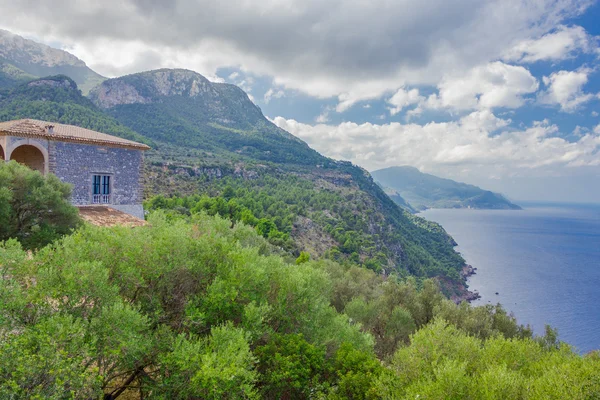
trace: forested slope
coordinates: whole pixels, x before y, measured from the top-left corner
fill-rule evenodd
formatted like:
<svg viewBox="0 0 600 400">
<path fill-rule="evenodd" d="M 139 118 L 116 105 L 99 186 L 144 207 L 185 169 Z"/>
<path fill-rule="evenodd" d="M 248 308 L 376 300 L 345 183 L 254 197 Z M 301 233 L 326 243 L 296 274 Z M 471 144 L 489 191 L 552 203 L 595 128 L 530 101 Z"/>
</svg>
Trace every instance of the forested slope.
<svg viewBox="0 0 600 400">
<path fill-rule="evenodd" d="M 337 162 L 321 155 L 293 136 L 268 121 L 242 90 L 232 85 L 210 82 L 195 72 L 184 70 L 156 70 L 104 81 L 89 94 L 96 105 L 128 127 L 156 141 L 158 151 L 150 153 L 146 179 L 147 195 L 186 196 L 200 192 L 212 196 L 221 195 L 227 186 L 233 189 L 233 199 L 250 208 L 259 218 L 268 217 L 276 223 L 278 230 L 289 234 L 298 245 L 296 251 L 305 250 L 316 256 L 327 256 L 351 261 L 385 273 L 413 274 L 420 277 L 445 276 L 458 283 L 460 270 L 464 262 L 453 250 L 451 239 L 442 230 L 434 232 L 413 224 L 406 213 L 394 204 L 373 181 L 368 172 L 347 162 Z"/>
<path fill-rule="evenodd" d="M 465 303 L 459 306 L 441 296 L 434 281 L 425 281 L 421 290 L 412 278 L 402 282 L 362 268 L 342 265 L 327 260 L 294 262 L 249 227 L 200 213 L 190 218 L 158 213 L 151 217 L 149 226 L 134 229 L 86 227 L 37 253 L 26 253 L 15 240 L 0 244 L 0 398 L 81 399 L 85 398 L 136 399 L 252 398 L 403 399 L 425 398 L 498 399 L 590 399 L 600 393 L 600 357 L 594 353 L 583 358 L 558 341 L 551 330 L 543 337 L 533 338 L 529 329 L 519 326 L 500 306 L 471 307 Z"/>
<path fill-rule="evenodd" d="M 408 214 L 395 205 L 372 180 L 368 172 L 347 162 L 337 162 L 322 156 L 298 139 L 270 123 L 242 90 L 231 85 L 213 84 L 200 75 L 185 70 L 161 70 L 107 81 L 93 91 L 94 104 L 81 94 L 72 80 L 63 76 L 45 78 L 25 83 L 0 93 L 0 120 L 32 118 L 77 125 L 151 144 L 154 148 L 147 156 L 145 179 L 146 195 L 185 196 L 203 194 L 213 197 L 221 196 L 227 187 L 233 188 L 235 200 L 251 209 L 258 218 L 267 218 L 275 223 L 278 231 L 288 234 L 294 244 L 286 247 L 297 256 L 300 251 L 307 251 L 314 257 L 327 257 L 364 266 L 380 272 L 421 277 L 440 276 L 453 283 L 446 288 L 448 295 L 462 292 L 462 280 L 459 275 L 464 260 L 453 250 L 453 242 L 442 229 L 428 229 L 427 225 L 417 225 Z"/>
<path fill-rule="evenodd" d="M 152 145 L 152 141 L 138 134 L 96 108 L 91 101 L 82 95 L 75 82 L 69 77 L 61 75 L 32 80 L 19 84 L 12 88 L 0 90 L 0 121 L 5 121 L 24 118 L 29 118 L 74 125 L 83 127 Z"/>
</svg>

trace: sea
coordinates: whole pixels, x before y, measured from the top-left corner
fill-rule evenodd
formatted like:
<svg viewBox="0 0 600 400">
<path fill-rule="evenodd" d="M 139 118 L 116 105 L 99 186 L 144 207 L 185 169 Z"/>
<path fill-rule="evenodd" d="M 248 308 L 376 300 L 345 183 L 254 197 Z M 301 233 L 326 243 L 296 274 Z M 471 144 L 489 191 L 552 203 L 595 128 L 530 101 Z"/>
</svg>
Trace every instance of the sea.
<svg viewBox="0 0 600 400">
<path fill-rule="evenodd" d="M 477 271 L 468 281 L 469 289 L 478 291 L 482 297 L 472 305 L 494 304 L 499 303 L 516 316 L 518 323 L 531 325 L 535 334 L 543 334 L 546 323 L 558 330 L 559 339 L 571 345 L 581 354 L 600 349 L 600 205 L 524 203 L 521 210 L 430 209 L 418 214 L 426 219 L 440 223 L 459 245 L 455 248 Z"/>
</svg>

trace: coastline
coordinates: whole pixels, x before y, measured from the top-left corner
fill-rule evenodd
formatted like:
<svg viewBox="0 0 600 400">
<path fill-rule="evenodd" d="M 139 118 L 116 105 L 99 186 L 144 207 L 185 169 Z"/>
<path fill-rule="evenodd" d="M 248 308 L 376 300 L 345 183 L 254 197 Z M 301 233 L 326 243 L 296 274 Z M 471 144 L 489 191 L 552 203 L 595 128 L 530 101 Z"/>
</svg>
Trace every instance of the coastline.
<svg viewBox="0 0 600 400">
<path fill-rule="evenodd" d="M 481 293 L 481 298 L 471 300 L 472 305 L 500 304 L 522 324 L 530 325 L 535 334 L 544 334 L 545 325 L 549 325 L 558 330 L 561 339 L 577 348 L 579 352 L 584 353 L 600 348 L 600 339 L 597 333 L 600 328 L 600 293 L 597 289 L 597 284 L 600 280 L 600 249 L 597 245 L 600 234 L 600 205 L 572 204 L 553 206 L 546 204 L 533 206 L 528 203 L 522 212 L 487 210 L 430 210 L 419 215 L 443 226 L 460 245 L 455 249 L 465 258 L 465 263 L 477 267 L 476 274 L 465 275 L 468 285 L 463 289 Z M 462 297 L 457 289 L 454 301 L 468 301 L 468 294 Z"/>
<path fill-rule="evenodd" d="M 464 282 L 460 295 L 455 295 L 451 296 L 451 300 L 458 304 L 464 301 L 471 302 L 481 298 L 480 293 L 476 290 L 469 290 L 468 282 L 468 278 L 476 274 L 477 268 L 469 264 L 465 264 L 461 270 L 460 275 Z"/>
</svg>

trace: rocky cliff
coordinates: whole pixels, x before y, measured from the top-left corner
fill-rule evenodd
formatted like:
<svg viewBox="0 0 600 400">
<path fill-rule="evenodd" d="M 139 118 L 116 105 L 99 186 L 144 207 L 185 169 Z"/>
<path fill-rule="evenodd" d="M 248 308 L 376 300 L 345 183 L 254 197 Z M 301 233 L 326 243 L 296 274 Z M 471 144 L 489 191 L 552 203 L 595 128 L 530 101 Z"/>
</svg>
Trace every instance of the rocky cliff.
<svg viewBox="0 0 600 400">
<path fill-rule="evenodd" d="M 265 118 L 260 109 L 249 99 L 247 94 L 235 85 L 211 82 L 196 72 L 179 69 L 162 69 L 106 80 L 90 92 L 90 99 L 100 108 L 137 132 L 158 141 L 185 147 L 199 149 L 231 158 L 246 156 L 256 159 L 280 162 L 315 163 L 323 158 L 303 142 L 287 132 L 277 127 Z"/>
</svg>

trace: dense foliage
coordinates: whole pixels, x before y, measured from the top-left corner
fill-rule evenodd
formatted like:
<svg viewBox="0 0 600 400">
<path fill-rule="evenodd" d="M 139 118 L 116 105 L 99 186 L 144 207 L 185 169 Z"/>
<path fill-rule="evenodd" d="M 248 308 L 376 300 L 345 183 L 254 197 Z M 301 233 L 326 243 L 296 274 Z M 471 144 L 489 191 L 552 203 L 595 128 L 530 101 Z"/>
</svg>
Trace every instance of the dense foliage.
<svg viewBox="0 0 600 400">
<path fill-rule="evenodd" d="M 185 214 L 203 209 L 240 221 L 243 210 L 257 219 L 268 219 L 275 224 L 276 231 L 291 237 L 296 246 L 285 245 L 297 255 L 301 249 L 314 255 L 325 256 L 338 261 L 347 260 L 378 272 L 405 274 L 421 277 L 444 276 L 459 281 L 458 271 L 465 262 L 453 249 L 454 241 L 437 225 L 403 212 L 382 194 L 381 203 L 387 207 L 384 213 L 377 209 L 377 204 L 371 196 L 348 183 L 338 181 L 336 186 L 323 179 L 313 183 L 310 178 L 296 175 L 271 174 L 254 179 L 227 179 L 205 182 L 206 191 L 216 193 L 212 200 L 205 196 L 170 197 L 158 196 L 145 203 L 148 209 L 171 209 Z M 303 229 L 303 224 L 318 224 L 321 238 L 313 238 L 314 230 Z M 254 226 L 257 224 L 246 217 L 244 222 Z M 392 222 L 395 230 L 386 229 Z M 403 252 L 394 252 L 399 247 Z M 316 248 L 315 241 L 321 246 Z"/>
<path fill-rule="evenodd" d="M 147 141 L 131 129 L 159 141 L 148 157 L 145 174 L 146 195 L 201 194 L 216 198 L 229 185 L 234 191 L 234 202 L 247 209 L 258 219 L 268 220 L 276 225 L 276 229 L 267 228 L 272 241 L 279 240 L 279 244 L 296 255 L 301 251 L 362 265 L 377 271 L 424 277 L 440 276 L 450 283 L 445 290 L 448 294 L 458 293 L 462 284 L 459 272 L 465 262 L 452 248 L 453 242 L 443 229 L 414 224 L 415 220 L 396 206 L 372 180 L 366 171 L 349 163 L 335 161 L 322 156 L 298 139 L 269 122 L 242 90 L 231 85 L 215 84 L 190 71 L 161 70 L 106 81 L 105 85 L 131 84 L 148 103 L 117 106 L 103 112 L 81 95 L 73 81 L 63 76 L 45 78 L 22 85 L 4 93 L 0 103 L 0 119 L 35 118 L 72 124 L 140 141 Z M 98 94 L 95 90 L 92 97 L 100 104 Z M 114 114 L 121 123 L 105 114 Z M 226 212 L 223 214 L 238 220 L 236 216 Z"/>
<path fill-rule="evenodd" d="M 150 226 L 132 229 L 87 227 L 30 256 L 13 240 L 0 245 L 0 398 L 79 398 L 181 398 L 267 398 L 392 399 L 403 398 L 483 398 L 496 399 L 591 398 L 599 392 L 600 357 L 581 357 L 556 340 L 554 333 L 535 339 L 499 306 L 473 308 L 465 304 L 458 306 L 443 297 L 432 280 L 418 288 L 414 280 L 398 281 L 359 267 L 343 266 L 331 261 L 285 262 L 276 249 L 250 227 L 200 213 L 187 222 L 173 214 L 169 216 L 158 213 L 150 217 Z"/>
<path fill-rule="evenodd" d="M 37 248 L 42 247 L 75 229 L 81 222 L 76 208 L 70 205 L 71 187 L 61 182 L 56 176 L 52 175 L 45 177 L 38 172 L 32 170 L 13 161 L 6 163 L 0 159 L 0 241 L 15 237 L 27 248 Z"/>
</svg>

